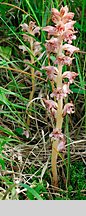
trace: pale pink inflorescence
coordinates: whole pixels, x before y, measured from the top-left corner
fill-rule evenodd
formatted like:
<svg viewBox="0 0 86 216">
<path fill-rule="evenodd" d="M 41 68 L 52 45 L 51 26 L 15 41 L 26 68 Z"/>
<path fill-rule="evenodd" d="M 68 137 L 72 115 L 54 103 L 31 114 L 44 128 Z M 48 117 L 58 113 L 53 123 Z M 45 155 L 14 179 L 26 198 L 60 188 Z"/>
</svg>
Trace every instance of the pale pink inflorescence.
<svg viewBox="0 0 86 216">
<path fill-rule="evenodd" d="M 65 99 L 72 91 L 70 90 L 70 86 L 74 81 L 78 74 L 74 72 L 69 70 L 64 72 L 65 73 L 60 74 L 60 80 L 62 80 L 62 84 L 59 86 L 57 85 L 58 81 L 59 73 L 59 68 L 63 68 L 64 65 L 70 66 L 71 65 L 74 58 L 73 55 L 74 53 L 79 51 L 79 48 L 76 47 L 72 45 L 72 41 L 76 39 L 76 34 L 75 36 L 76 30 L 75 32 L 74 27 L 75 21 L 73 20 L 74 14 L 74 13 L 68 11 L 68 7 L 66 6 L 64 7 L 62 6 L 59 12 L 56 8 L 52 8 L 52 20 L 54 24 L 54 26 L 47 26 L 42 29 L 48 33 L 48 39 L 45 44 L 47 56 L 50 57 L 50 55 L 54 55 L 55 61 L 54 59 L 54 64 L 52 67 L 51 65 L 47 66 L 43 66 L 42 69 L 45 69 L 48 79 L 52 82 L 50 83 L 54 82 L 54 88 L 51 94 L 50 95 L 51 98 L 54 98 L 54 100 L 48 100 L 44 99 L 44 101 L 49 112 L 52 112 L 53 108 L 54 109 L 55 113 L 55 118 L 56 116 L 56 112 L 58 112 L 58 101 L 63 100 L 63 104 L 65 103 Z M 54 140 L 58 142 L 58 151 L 63 151 L 65 148 L 65 137 L 61 130 L 55 127 L 50 135 L 51 140 Z M 68 114 L 74 113 L 74 106 L 72 102 L 69 102 L 62 107 L 62 117 L 65 117 L 67 113 Z M 64 80 L 67 79 L 67 81 Z"/>
<path fill-rule="evenodd" d="M 37 35 L 35 34 L 40 35 L 40 27 L 35 25 L 37 24 L 36 23 L 32 21 L 30 21 L 28 26 L 26 23 L 24 23 L 20 25 L 22 28 L 22 29 L 25 33 L 23 35 L 24 42 L 25 41 L 29 42 L 28 43 L 33 45 L 33 52 L 34 56 L 40 56 L 41 55 L 41 51 L 42 49 L 40 43 L 41 42 L 36 41 L 33 36 Z M 19 49 L 21 49 L 23 53 L 28 52 L 28 51 L 24 45 L 19 45 Z"/>
</svg>

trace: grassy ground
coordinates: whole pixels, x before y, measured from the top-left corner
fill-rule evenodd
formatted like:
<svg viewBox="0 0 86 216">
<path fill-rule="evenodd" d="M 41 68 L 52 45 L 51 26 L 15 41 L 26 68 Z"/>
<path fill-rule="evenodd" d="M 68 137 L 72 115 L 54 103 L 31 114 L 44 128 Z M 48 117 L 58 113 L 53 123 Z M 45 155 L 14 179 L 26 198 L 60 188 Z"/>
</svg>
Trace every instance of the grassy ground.
<svg viewBox="0 0 86 216">
<path fill-rule="evenodd" d="M 11 1 L 7 0 L 4 2 L 0 0 L 0 199 L 16 199 L 25 200 L 29 199 L 48 200 L 68 199 L 81 200 L 86 199 L 86 166 L 85 168 L 86 163 L 85 159 L 86 153 L 86 93 L 85 89 L 86 85 L 86 39 L 85 41 L 86 33 L 86 0 L 67 0 L 61 1 L 53 0 L 48 1 L 40 0 L 42 1 L 32 0 L 15 0 Z M 73 44 L 79 47 L 81 52 L 74 56 L 75 58 L 72 68 L 74 71 L 78 71 L 79 76 L 71 88 L 74 94 L 69 97 L 74 102 L 76 111 L 74 115 L 70 117 L 67 117 L 63 125 L 67 139 L 67 146 L 64 158 L 60 157 L 57 163 L 59 182 L 59 187 L 57 193 L 53 188 L 51 182 L 51 145 L 49 139 L 49 134 L 52 129 L 52 123 L 40 99 L 40 96 L 44 96 L 52 90 L 49 82 L 47 84 L 45 73 L 41 77 L 35 74 L 35 90 L 32 98 L 33 100 L 32 104 L 29 103 L 33 85 L 33 80 L 32 73 L 40 69 L 46 59 L 45 53 L 40 60 L 33 58 L 33 53 L 28 43 L 23 40 L 22 30 L 20 26 L 24 22 L 28 24 L 30 20 L 35 20 L 37 25 L 41 27 L 48 25 L 50 22 L 51 8 L 53 7 L 60 8 L 61 5 L 67 5 L 69 6 L 70 11 L 74 12 L 76 22 L 75 27 L 78 32 L 77 35 L 77 39 Z M 44 43 L 47 35 L 41 31 L 41 36 L 36 35 L 34 40 L 41 42 L 43 52 L 44 50 Z M 25 46 L 28 52 L 23 53 L 19 48 L 19 44 Z M 25 59 L 29 60 L 25 65 Z"/>
</svg>

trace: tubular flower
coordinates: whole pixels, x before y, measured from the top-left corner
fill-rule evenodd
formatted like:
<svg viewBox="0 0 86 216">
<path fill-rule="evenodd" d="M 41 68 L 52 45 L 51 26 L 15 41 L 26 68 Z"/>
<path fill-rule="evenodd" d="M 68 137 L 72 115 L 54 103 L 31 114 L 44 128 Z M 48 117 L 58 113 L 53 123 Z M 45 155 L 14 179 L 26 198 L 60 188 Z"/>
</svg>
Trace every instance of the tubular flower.
<svg viewBox="0 0 86 216">
<path fill-rule="evenodd" d="M 66 65 L 70 66 L 72 64 L 72 60 L 75 59 L 68 56 L 62 55 L 60 56 L 58 56 L 55 61 L 55 62 L 53 63 L 62 65 Z"/>
<path fill-rule="evenodd" d="M 46 42 L 45 46 L 48 53 L 57 53 L 59 49 L 61 43 L 58 38 L 56 38 L 52 37 L 51 39 Z"/>
<path fill-rule="evenodd" d="M 75 77 L 79 75 L 78 74 L 74 72 L 68 71 L 67 71 L 63 73 L 62 76 L 63 80 L 64 78 L 68 78 L 69 79 L 69 83 L 72 84 L 73 83 L 75 78 L 77 78 Z"/>
<path fill-rule="evenodd" d="M 62 98 L 64 98 L 68 96 L 69 93 L 70 95 L 71 91 L 69 88 L 69 83 L 65 83 L 65 85 L 64 83 L 62 88 L 60 87 L 59 86 L 56 90 L 55 88 L 54 90 L 50 95 L 51 97 L 55 97 L 57 101 L 61 99 Z"/>
<path fill-rule="evenodd" d="M 39 26 L 36 26 L 36 23 L 32 21 L 29 22 L 29 25 L 26 24 L 26 23 L 24 23 L 20 25 L 22 27 L 22 31 L 26 32 L 25 34 L 23 34 L 23 39 L 24 39 L 24 41 L 28 41 L 30 43 L 32 38 L 33 39 L 33 43 L 36 40 L 31 36 L 30 35 L 32 35 L 35 36 L 37 34 L 40 35 L 40 27 Z M 28 35 L 28 32 L 30 35 Z M 26 33 L 27 33 L 27 34 Z"/>
<path fill-rule="evenodd" d="M 59 145 L 57 147 L 57 151 L 62 152 L 64 149 L 65 151 L 65 144 L 66 142 L 64 134 L 61 132 L 62 131 L 56 128 L 54 128 L 52 133 L 49 135 L 51 139 L 51 141 L 54 141 L 52 140 L 57 141 L 57 144 L 59 139 Z"/>
<path fill-rule="evenodd" d="M 46 100 L 44 97 L 43 100 L 44 102 L 47 107 L 47 109 L 51 114 L 54 119 L 56 118 L 56 115 L 58 106 L 56 102 L 52 100 Z"/>
<path fill-rule="evenodd" d="M 66 114 L 70 114 L 75 112 L 73 103 L 68 103 L 64 106 L 63 113 L 63 118 Z"/>
<path fill-rule="evenodd" d="M 66 96 L 71 93 L 73 92 L 69 89 L 69 83 L 64 83 L 62 89 L 64 96 L 64 97 L 68 97 Z"/>
<path fill-rule="evenodd" d="M 57 31 L 55 27 L 51 26 L 45 26 L 47 27 L 43 27 L 43 30 L 47 32 L 48 32 L 48 39 L 51 35 L 56 36 L 57 35 Z"/>
<path fill-rule="evenodd" d="M 49 111 L 52 109 L 52 108 L 57 109 L 57 103 L 52 100 L 46 100 L 44 97 L 43 99 L 44 101 L 47 106 Z"/>
<path fill-rule="evenodd" d="M 64 95 L 62 91 L 62 88 L 60 87 L 56 88 L 58 89 L 54 89 L 54 91 L 50 94 L 51 98 L 55 97 L 57 101 L 64 97 Z"/>
<path fill-rule="evenodd" d="M 45 69 L 47 73 L 47 75 L 50 80 L 54 80 L 54 82 L 58 74 L 58 69 L 56 67 L 52 66 L 43 66 L 42 69 Z"/>
<path fill-rule="evenodd" d="M 64 41 L 69 43 L 70 44 L 73 42 L 71 41 L 76 39 L 76 35 L 73 34 L 77 32 L 75 31 L 74 31 L 67 29 L 69 30 L 65 30 L 63 33 L 62 38 Z"/>
<path fill-rule="evenodd" d="M 76 47 L 69 44 L 64 44 L 62 47 L 62 49 L 68 51 L 66 52 L 70 53 L 71 56 L 74 52 L 80 51 L 78 50 L 80 49 Z"/>
<path fill-rule="evenodd" d="M 36 26 L 35 22 L 31 21 L 30 21 L 28 26 L 26 23 L 19 25 L 21 26 L 23 31 L 30 33 L 30 34 L 33 33 L 33 35 L 38 34 L 36 33 L 40 34 L 40 27 Z"/>
<path fill-rule="evenodd" d="M 40 28 L 41 27 L 36 26 L 35 22 L 31 21 L 30 21 L 28 26 L 26 23 L 19 25 L 21 26 L 23 31 L 27 33 L 23 34 L 23 37 L 24 41 L 28 41 L 29 45 L 30 43 L 30 49 L 33 45 L 33 52 L 34 56 L 39 56 L 40 59 L 41 57 L 41 52 L 42 48 L 40 44 L 42 43 L 40 43 L 37 41 L 36 41 L 34 37 L 30 36 L 31 35 L 35 36 L 36 34 L 40 35 L 40 30 L 39 32 Z M 26 46 L 20 45 L 19 44 L 19 50 L 20 48 L 23 52 L 24 53 L 29 51 L 24 47 Z M 28 35 L 29 32 L 30 35 Z"/>
</svg>

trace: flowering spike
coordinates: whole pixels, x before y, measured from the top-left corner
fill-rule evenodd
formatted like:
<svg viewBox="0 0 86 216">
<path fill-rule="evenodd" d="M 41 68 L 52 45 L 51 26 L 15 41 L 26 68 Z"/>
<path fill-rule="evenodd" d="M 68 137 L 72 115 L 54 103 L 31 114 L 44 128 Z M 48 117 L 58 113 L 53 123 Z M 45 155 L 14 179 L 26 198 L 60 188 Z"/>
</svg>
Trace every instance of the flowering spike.
<svg viewBox="0 0 86 216">
<path fill-rule="evenodd" d="M 74 113 L 74 106 L 72 102 L 68 103 L 64 105 L 65 99 L 72 91 L 70 90 L 70 86 L 74 81 L 74 80 L 78 74 L 74 72 L 70 71 L 66 71 L 62 74 L 63 66 L 66 65 L 70 66 L 74 57 L 72 56 L 74 53 L 79 51 L 79 48 L 76 47 L 72 45 L 72 40 L 76 40 L 76 36 L 75 33 L 77 33 L 74 29 L 74 24 L 77 22 L 73 20 L 74 14 L 75 13 L 69 12 L 67 5 L 65 7 L 61 7 L 60 11 L 59 12 L 56 8 L 52 8 L 52 20 L 54 24 L 54 26 L 47 26 L 42 29 L 48 33 L 48 39 L 45 44 L 47 56 L 48 56 L 49 64 L 50 65 L 42 67 L 46 70 L 46 72 L 49 80 L 51 81 L 52 89 L 50 96 L 54 100 L 45 100 L 45 104 L 46 104 L 49 111 L 54 113 L 55 121 L 55 127 L 50 135 L 50 136 L 52 143 L 52 166 L 53 182 L 54 186 L 58 186 L 57 171 L 56 163 L 57 161 L 57 151 L 61 152 L 61 151 L 65 150 L 65 145 L 66 141 L 63 133 L 62 132 L 62 127 L 63 119 L 67 113 L 68 114 Z M 55 59 L 54 62 L 53 60 L 54 65 L 50 66 L 51 58 L 51 52 Z M 64 78 L 68 78 L 68 82 L 65 82 Z M 57 104 L 58 108 L 54 107 L 56 102 L 57 102 Z"/>
</svg>

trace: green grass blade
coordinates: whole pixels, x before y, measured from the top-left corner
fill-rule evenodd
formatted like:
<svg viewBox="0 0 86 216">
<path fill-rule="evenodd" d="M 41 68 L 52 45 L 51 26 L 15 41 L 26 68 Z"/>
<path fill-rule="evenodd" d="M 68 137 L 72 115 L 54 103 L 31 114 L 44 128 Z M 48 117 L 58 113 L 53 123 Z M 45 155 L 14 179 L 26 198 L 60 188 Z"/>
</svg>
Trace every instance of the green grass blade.
<svg viewBox="0 0 86 216">
<path fill-rule="evenodd" d="M 33 195 L 35 199 L 36 198 L 38 200 L 43 200 L 39 194 L 34 190 L 36 189 L 31 188 L 29 185 L 25 184 L 20 183 L 22 184 L 19 185 L 27 189 L 28 195 L 30 194 L 29 193 Z M 27 197 L 29 198 L 29 196 Z"/>
</svg>

